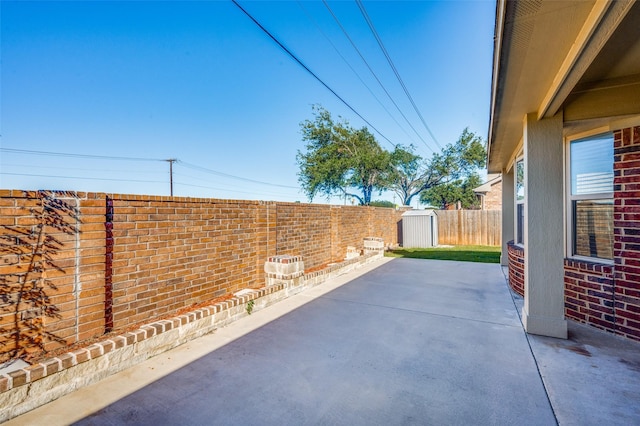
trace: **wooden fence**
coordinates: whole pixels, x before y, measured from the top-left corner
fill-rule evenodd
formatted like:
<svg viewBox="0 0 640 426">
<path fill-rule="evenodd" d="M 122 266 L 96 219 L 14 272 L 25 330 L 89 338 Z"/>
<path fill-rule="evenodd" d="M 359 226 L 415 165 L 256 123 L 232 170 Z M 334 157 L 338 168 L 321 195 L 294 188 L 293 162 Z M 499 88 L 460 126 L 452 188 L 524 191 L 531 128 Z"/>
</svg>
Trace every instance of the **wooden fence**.
<svg viewBox="0 0 640 426">
<path fill-rule="evenodd" d="M 501 245 L 501 211 L 497 210 L 437 210 L 438 222 L 439 245 L 489 245 L 496 246 Z"/>
</svg>

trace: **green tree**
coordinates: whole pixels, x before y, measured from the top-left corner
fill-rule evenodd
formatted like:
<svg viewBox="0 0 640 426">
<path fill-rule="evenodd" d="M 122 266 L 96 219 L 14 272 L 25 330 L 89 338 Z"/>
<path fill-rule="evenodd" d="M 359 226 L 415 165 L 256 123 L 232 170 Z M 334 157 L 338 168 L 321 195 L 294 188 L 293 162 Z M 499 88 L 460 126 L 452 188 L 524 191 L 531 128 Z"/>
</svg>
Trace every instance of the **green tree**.
<svg viewBox="0 0 640 426">
<path fill-rule="evenodd" d="M 372 194 L 376 190 L 381 191 L 385 189 L 385 177 L 389 172 L 391 156 L 389 152 L 381 148 L 375 138 L 366 127 L 359 129 L 353 129 L 345 119 L 334 121 L 329 112 L 320 106 L 313 106 L 315 118 L 301 123 L 301 130 L 306 151 L 297 151 L 297 161 L 300 169 L 298 175 L 303 190 L 311 201 L 318 193 L 326 196 L 339 195 L 355 197 L 362 206 L 370 203 Z"/>
<path fill-rule="evenodd" d="M 462 208 L 467 209 L 479 208 L 479 200 L 473 189 L 481 185 L 481 181 L 480 177 L 477 173 L 473 173 L 463 179 L 459 179 L 441 184 L 428 189 L 421 194 L 421 201 L 435 207 L 445 209 L 449 206 L 460 202 Z"/>
<path fill-rule="evenodd" d="M 395 208 L 396 207 L 394 203 L 390 201 L 384 200 L 374 200 L 376 201 L 371 201 L 369 205 L 375 207 Z"/>
<path fill-rule="evenodd" d="M 391 155 L 393 168 L 387 179 L 387 186 L 399 196 L 402 204 L 409 205 L 415 196 L 421 195 L 421 201 L 426 201 L 426 192 L 430 190 L 432 194 L 449 194 L 455 198 L 462 195 L 453 195 L 452 186 L 459 186 L 486 164 L 486 152 L 483 140 L 472 132 L 465 128 L 456 143 L 447 145 L 440 153 L 434 153 L 430 159 L 424 160 L 414 152 L 414 146 L 404 147 L 398 145 Z"/>
</svg>

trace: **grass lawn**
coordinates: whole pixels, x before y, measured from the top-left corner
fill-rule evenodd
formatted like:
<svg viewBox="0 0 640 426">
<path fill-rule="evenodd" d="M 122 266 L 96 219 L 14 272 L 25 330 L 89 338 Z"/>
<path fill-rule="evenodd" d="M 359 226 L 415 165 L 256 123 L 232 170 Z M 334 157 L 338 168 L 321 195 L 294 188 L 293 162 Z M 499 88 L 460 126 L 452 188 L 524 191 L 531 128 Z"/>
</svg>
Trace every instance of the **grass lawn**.
<svg viewBox="0 0 640 426">
<path fill-rule="evenodd" d="M 457 246 L 430 248 L 418 248 L 398 249 L 386 252 L 384 256 L 393 257 L 400 257 L 426 259 L 451 260 L 490 263 L 500 263 L 500 258 L 501 250 L 500 246 L 471 246 Z"/>
</svg>

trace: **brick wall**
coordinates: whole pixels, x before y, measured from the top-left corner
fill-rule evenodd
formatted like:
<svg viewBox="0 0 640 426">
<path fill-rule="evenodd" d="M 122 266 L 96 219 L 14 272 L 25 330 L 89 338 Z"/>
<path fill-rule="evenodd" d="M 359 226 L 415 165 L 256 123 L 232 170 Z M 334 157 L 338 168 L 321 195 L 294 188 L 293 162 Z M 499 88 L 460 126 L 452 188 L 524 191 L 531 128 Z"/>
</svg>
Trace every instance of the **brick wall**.
<svg viewBox="0 0 640 426">
<path fill-rule="evenodd" d="M 332 225 L 331 206 L 325 205 L 306 205 L 303 209 L 300 204 L 277 203 L 276 208 L 276 250 L 274 254 L 302 255 L 306 270 L 338 258 L 332 254 L 332 240 L 331 229 Z"/>
<path fill-rule="evenodd" d="M 114 240 L 113 273 L 113 322 L 116 329 L 174 313 L 183 308 L 257 284 L 259 275 L 256 269 L 258 246 L 256 231 L 258 226 L 256 214 L 261 205 L 252 201 L 226 201 L 144 196 L 114 196 L 113 236 Z"/>
<path fill-rule="evenodd" d="M 508 254 L 508 260 L 509 282 L 510 287 L 517 293 L 522 296 L 524 296 L 524 251 L 522 247 L 515 245 L 513 241 L 507 242 Z"/>
<path fill-rule="evenodd" d="M 502 210 L 502 179 L 500 181 L 491 185 L 491 190 L 486 193 L 484 197 L 484 201 L 483 210 Z"/>
<path fill-rule="evenodd" d="M 23 356 L 40 348 L 50 349 L 63 343 L 71 343 L 102 332 L 104 328 L 104 197 L 98 194 L 66 192 L 36 192 L 0 190 L 0 197 L 0 316 L 0 363 L 10 356 Z M 51 338 L 43 339 L 42 332 L 50 333 Z"/>
<path fill-rule="evenodd" d="M 581 322 L 590 324 L 599 328 L 612 331 L 615 320 L 613 287 L 614 289 L 613 266 L 590 262 L 569 259 L 565 259 L 564 266 L 565 301 L 565 313 L 568 318 Z"/>
<path fill-rule="evenodd" d="M 338 230 L 338 240 L 336 245 L 339 249 L 337 253 L 338 257 L 345 257 L 347 246 L 352 246 L 358 249 L 363 249 L 363 241 L 365 237 L 379 235 L 370 235 L 370 218 L 375 210 L 371 208 L 364 209 L 357 206 L 334 206 L 334 211 L 338 211 L 338 218 L 337 222 Z"/>
<path fill-rule="evenodd" d="M 616 322 L 616 332 L 625 336 L 640 340 L 640 127 L 635 127 L 616 132 L 614 138 L 614 251 L 615 273 Z"/>
<path fill-rule="evenodd" d="M 614 132 L 614 187 L 613 232 L 607 230 L 610 226 L 597 223 L 583 226 L 595 226 L 596 230 L 602 231 L 592 244 L 604 246 L 613 233 L 613 264 L 600 263 L 571 259 L 564 260 L 565 313 L 568 318 L 594 326 L 634 340 L 640 340 L 640 127 L 633 127 Z M 509 278 L 512 288 L 520 294 L 520 278 L 524 273 L 520 260 L 524 256 L 516 251 L 517 246 L 509 245 Z M 603 217 L 605 213 L 596 216 Z"/>
<path fill-rule="evenodd" d="M 17 305 L 18 327 L 27 332 L 23 337 L 36 336 L 41 330 L 52 334 L 43 343 L 46 349 L 70 344 L 116 330 L 175 314 L 182 309 L 249 287 L 264 286 L 264 263 L 269 256 L 288 254 L 302 256 L 307 270 L 345 258 L 347 245 L 362 250 L 364 237 L 381 237 L 387 245 L 397 245 L 397 225 L 403 211 L 383 208 L 146 196 L 75 193 L 52 193 L 43 198 L 39 193 L 2 190 L 0 194 L 0 224 L 2 231 L 0 262 L 0 333 L 0 362 L 15 354 L 11 326 L 16 324 L 14 312 Z M 63 219 L 76 227 L 77 232 L 63 233 L 61 225 L 49 221 L 43 225 L 42 238 L 54 238 L 58 245 L 43 273 L 29 270 L 30 254 L 37 245 L 37 230 L 43 220 L 43 205 L 45 201 L 59 204 Z M 32 281 L 52 284 L 45 288 L 51 315 L 16 299 L 21 281 L 25 276 Z M 16 244 L 18 236 L 31 239 L 29 243 L 21 246 Z M 61 207 L 67 206 L 77 212 L 77 218 Z M 24 350 L 33 351 L 38 348 L 31 344 Z M 36 258 L 36 265 L 42 265 L 42 259 Z"/>
</svg>

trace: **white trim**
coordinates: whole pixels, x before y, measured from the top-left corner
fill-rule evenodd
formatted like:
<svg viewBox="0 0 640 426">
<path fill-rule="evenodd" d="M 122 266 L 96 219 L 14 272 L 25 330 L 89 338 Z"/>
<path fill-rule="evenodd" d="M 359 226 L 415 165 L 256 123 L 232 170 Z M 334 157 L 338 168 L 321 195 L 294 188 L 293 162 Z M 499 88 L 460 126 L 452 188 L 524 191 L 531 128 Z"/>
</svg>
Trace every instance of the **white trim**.
<svg viewBox="0 0 640 426">
<path fill-rule="evenodd" d="M 579 139 L 583 139 L 594 136 L 607 133 L 612 132 L 610 125 L 603 125 L 605 126 L 600 126 L 596 128 L 592 128 L 588 130 L 567 134 L 565 137 L 566 142 L 569 146 L 571 142 Z M 567 157 L 569 156 L 569 152 L 567 152 Z"/>
<path fill-rule="evenodd" d="M 522 225 L 522 244 L 518 241 L 520 236 L 518 230 L 518 223 L 519 219 L 518 210 L 518 205 L 523 204 L 523 210 L 526 203 L 527 196 L 526 191 L 526 183 L 524 180 L 525 177 L 523 173 L 523 188 L 525 192 L 523 200 L 518 200 L 518 173 L 517 164 L 522 161 L 524 168 L 524 153 L 520 153 L 516 158 L 513 164 L 514 176 L 513 187 L 514 185 L 514 245 L 524 248 L 524 222 Z"/>
<path fill-rule="evenodd" d="M 565 227 L 565 258 L 574 260 L 613 265 L 613 259 L 608 259 L 579 255 L 573 253 L 574 244 L 573 201 L 598 199 L 599 200 L 614 200 L 614 192 L 583 194 L 573 195 L 571 185 L 571 156 L 570 151 L 572 142 L 589 137 L 611 133 L 610 126 L 602 126 L 588 131 L 578 132 L 564 138 L 565 167 L 564 180 L 565 189 L 564 193 Z M 614 136 L 611 143 L 614 144 Z M 612 170 L 614 165 L 612 164 Z"/>
<path fill-rule="evenodd" d="M 609 266 L 613 266 L 615 263 L 613 259 L 607 259 L 590 257 L 578 255 L 574 255 L 566 259 L 570 260 L 593 263 L 605 265 Z"/>
</svg>

